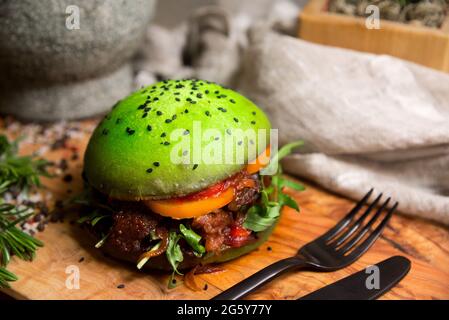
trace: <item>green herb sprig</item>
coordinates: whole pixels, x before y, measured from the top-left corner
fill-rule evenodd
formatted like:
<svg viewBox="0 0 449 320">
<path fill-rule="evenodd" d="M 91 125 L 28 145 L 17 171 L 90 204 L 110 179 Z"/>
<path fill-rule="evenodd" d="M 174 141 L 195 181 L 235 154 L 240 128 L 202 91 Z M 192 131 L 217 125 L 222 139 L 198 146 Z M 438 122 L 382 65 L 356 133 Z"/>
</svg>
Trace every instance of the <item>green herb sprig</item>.
<svg viewBox="0 0 449 320">
<path fill-rule="evenodd" d="M 41 187 L 40 177 L 44 176 L 48 177 L 52 176 L 46 171 L 51 162 L 29 156 L 18 156 L 18 149 L 19 139 L 10 143 L 6 136 L 0 134 L 0 240 L 0 288 L 9 287 L 9 282 L 16 281 L 17 277 L 6 268 L 10 261 L 12 254 L 23 260 L 30 261 L 34 259 L 36 251 L 39 247 L 44 246 L 42 242 L 26 233 L 17 227 L 17 225 L 27 220 L 34 214 L 34 210 L 30 207 L 14 203 L 6 203 L 3 199 L 6 192 L 14 189 L 16 192 L 25 193 L 29 192 L 32 188 Z"/>
<path fill-rule="evenodd" d="M 249 209 L 245 220 L 243 226 L 255 232 L 260 232 L 265 230 L 274 224 L 279 218 L 282 207 L 286 206 L 294 209 L 299 212 L 300 210 L 298 205 L 295 200 L 283 192 L 284 187 L 288 187 L 298 191 L 302 191 L 305 189 L 302 185 L 290 180 L 285 179 L 282 175 L 282 169 L 278 162 L 283 158 L 291 153 L 294 149 L 303 145 L 303 141 L 297 141 L 283 146 L 273 158 L 266 170 L 268 172 L 273 172 L 276 165 L 277 167 L 276 174 L 272 175 L 270 185 L 265 186 L 262 180 L 263 189 L 261 193 L 261 200 L 259 204 L 254 205 Z"/>
</svg>

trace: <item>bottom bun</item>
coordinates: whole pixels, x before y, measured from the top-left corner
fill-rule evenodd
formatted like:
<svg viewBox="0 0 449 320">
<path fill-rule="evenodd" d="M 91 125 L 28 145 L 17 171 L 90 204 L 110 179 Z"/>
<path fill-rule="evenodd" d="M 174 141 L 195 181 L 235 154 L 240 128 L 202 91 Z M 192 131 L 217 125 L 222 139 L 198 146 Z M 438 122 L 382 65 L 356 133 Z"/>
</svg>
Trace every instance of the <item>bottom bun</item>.
<svg viewBox="0 0 449 320">
<path fill-rule="evenodd" d="M 230 248 L 223 251 L 218 254 L 208 253 L 202 258 L 193 257 L 184 255 L 184 260 L 178 267 L 179 270 L 183 270 L 190 269 L 200 264 L 203 265 L 215 263 L 220 263 L 235 259 L 256 249 L 266 241 L 274 230 L 276 223 L 275 223 L 264 231 L 256 233 L 256 240 L 244 246 L 237 248 Z M 173 270 L 166 257 L 165 253 L 151 259 L 144 265 L 143 269 L 154 270 L 173 271 Z M 136 257 L 129 257 L 120 255 L 114 250 L 113 250 L 106 245 L 100 249 L 110 256 L 120 260 L 127 261 L 137 265 Z"/>
</svg>

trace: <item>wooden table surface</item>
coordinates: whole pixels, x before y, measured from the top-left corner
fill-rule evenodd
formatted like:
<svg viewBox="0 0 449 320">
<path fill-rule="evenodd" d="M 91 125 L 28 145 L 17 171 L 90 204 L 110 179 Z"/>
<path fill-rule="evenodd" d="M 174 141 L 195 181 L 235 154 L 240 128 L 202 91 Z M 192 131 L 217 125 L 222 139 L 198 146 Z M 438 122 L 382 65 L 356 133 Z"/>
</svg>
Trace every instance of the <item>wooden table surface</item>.
<svg viewBox="0 0 449 320">
<path fill-rule="evenodd" d="M 50 223 L 37 237 L 45 243 L 45 247 L 39 250 L 35 262 L 25 262 L 14 258 L 9 268 L 21 278 L 4 292 L 13 297 L 21 299 L 208 299 L 269 264 L 294 254 L 300 247 L 324 232 L 349 211 L 354 202 L 325 191 L 314 185 L 307 183 L 307 190 L 301 193 L 291 192 L 301 207 L 301 214 L 289 209 L 284 210 L 280 221 L 269 241 L 250 254 L 222 265 L 223 271 L 195 277 L 201 289 L 207 283 L 207 290 L 193 291 L 182 284 L 173 289 L 166 289 L 168 275 L 158 272 L 140 272 L 132 265 L 125 264 L 106 257 L 96 250 L 80 228 L 72 223 L 74 218 L 69 214 L 62 223 Z M 404 255 L 412 260 L 412 269 L 399 285 L 383 296 L 382 299 L 449 299 L 449 228 L 434 223 L 396 214 L 376 244 L 359 260 L 345 269 L 331 273 L 293 272 L 285 275 L 251 295 L 248 299 L 295 299 L 393 255 Z M 60 146 L 44 152 L 46 158 L 58 161 L 62 158 L 68 159 L 68 169 L 58 177 L 43 181 L 55 199 L 64 199 L 68 197 L 67 189 L 73 194 L 81 189 L 82 154 L 93 125 L 91 120 L 74 126 L 88 129 L 79 131 Z M 42 134 L 46 138 L 23 143 L 22 151 L 26 153 L 37 148 L 47 139 L 45 131 L 32 128 L 33 134 Z M 70 289 L 66 287 L 67 271 L 79 268 L 79 289 Z M 1 130 L 13 136 L 23 132 L 27 133 L 26 126 L 15 124 Z M 71 183 L 64 182 L 62 178 L 68 172 L 75 178 Z M 61 135 L 61 129 L 52 127 L 53 132 Z M 79 153 L 79 157 L 73 157 L 74 150 Z M 123 283 L 124 288 L 116 288 Z"/>
</svg>

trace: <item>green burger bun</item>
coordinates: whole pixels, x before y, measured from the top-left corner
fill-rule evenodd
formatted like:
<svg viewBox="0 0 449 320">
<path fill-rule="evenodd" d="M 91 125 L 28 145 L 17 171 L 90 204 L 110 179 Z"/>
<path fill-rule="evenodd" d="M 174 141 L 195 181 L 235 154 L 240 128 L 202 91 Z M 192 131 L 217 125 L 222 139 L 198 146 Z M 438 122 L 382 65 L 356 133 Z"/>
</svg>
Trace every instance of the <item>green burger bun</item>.
<svg viewBox="0 0 449 320">
<path fill-rule="evenodd" d="M 250 161 L 257 157 L 256 151 L 250 151 L 249 144 L 259 146 L 258 153 L 269 144 L 270 122 L 264 112 L 248 99 L 234 91 L 210 82 L 198 80 L 171 80 L 161 82 L 139 90 L 117 103 L 96 128 L 86 150 L 84 165 L 85 178 L 90 186 L 111 198 L 131 201 L 177 197 L 199 191 L 238 172 Z M 253 139 L 243 139 L 234 143 L 233 150 L 240 148 L 246 150 L 243 163 L 204 163 L 204 159 L 198 163 L 194 162 L 195 148 L 192 136 L 190 144 L 182 146 L 171 140 L 172 134 L 177 135 L 179 139 L 194 134 L 199 124 L 202 131 L 213 130 L 215 136 L 199 140 L 200 150 L 204 150 L 213 143 L 223 146 L 225 138 L 237 130 L 267 130 L 263 142 L 257 134 Z M 187 162 L 172 162 L 173 154 L 177 155 L 179 161 L 181 156 L 186 157 Z"/>
</svg>

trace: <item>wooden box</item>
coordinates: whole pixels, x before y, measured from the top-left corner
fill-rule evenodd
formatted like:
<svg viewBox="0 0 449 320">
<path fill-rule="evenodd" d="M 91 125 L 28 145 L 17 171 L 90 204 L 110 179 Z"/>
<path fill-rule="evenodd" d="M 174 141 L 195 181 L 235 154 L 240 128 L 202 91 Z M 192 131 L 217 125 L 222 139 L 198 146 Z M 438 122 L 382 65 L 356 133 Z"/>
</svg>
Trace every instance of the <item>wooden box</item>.
<svg viewBox="0 0 449 320">
<path fill-rule="evenodd" d="M 365 24 L 365 18 L 327 12 L 327 0 L 311 0 L 300 14 L 299 37 L 305 40 L 321 44 L 380 54 L 387 54 L 442 71 L 449 72 L 449 18 L 446 19 L 440 29 L 426 27 L 381 20 L 379 29 L 368 29 Z"/>
</svg>

